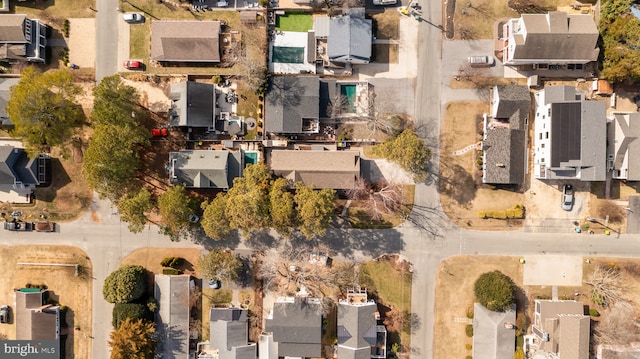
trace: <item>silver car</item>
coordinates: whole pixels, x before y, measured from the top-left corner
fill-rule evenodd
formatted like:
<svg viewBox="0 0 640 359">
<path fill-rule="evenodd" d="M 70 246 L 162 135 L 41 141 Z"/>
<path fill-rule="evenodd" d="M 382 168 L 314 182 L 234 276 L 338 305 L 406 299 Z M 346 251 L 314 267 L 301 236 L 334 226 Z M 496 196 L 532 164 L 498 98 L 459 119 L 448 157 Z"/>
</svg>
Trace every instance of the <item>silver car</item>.
<svg viewBox="0 0 640 359">
<path fill-rule="evenodd" d="M 561 208 L 566 211 L 571 211 L 573 206 L 574 196 L 573 186 L 569 184 L 567 184 L 563 186 L 563 192 L 562 197 Z"/>
<path fill-rule="evenodd" d="M 123 15 L 123 17 L 124 21 L 131 24 L 136 24 L 143 23 L 145 22 L 145 18 L 142 14 L 136 13 L 127 13 Z"/>
</svg>

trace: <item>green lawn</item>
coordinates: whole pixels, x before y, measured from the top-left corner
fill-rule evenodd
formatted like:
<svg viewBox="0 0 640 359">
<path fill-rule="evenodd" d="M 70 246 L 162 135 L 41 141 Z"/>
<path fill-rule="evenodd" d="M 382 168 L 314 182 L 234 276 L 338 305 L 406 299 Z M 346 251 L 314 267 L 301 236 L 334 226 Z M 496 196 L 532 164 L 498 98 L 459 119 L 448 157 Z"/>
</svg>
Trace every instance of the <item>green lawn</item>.
<svg viewBox="0 0 640 359">
<path fill-rule="evenodd" d="M 312 29 L 313 25 L 312 17 L 310 14 L 296 13 L 288 13 L 285 15 L 277 15 L 276 29 L 280 31 L 305 32 Z"/>
<path fill-rule="evenodd" d="M 149 22 L 145 22 L 145 24 L 137 25 L 130 25 L 130 53 L 129 58 L 134 59 L 139 59 L 143 61 L 147 61 L 150 56 L 150 26 Z"/>
<path fill-rule="evenodd" d="M 412 274 L 408 272 L 402 273 L 394 268 L 388 261 L 370 261 L 360 265 L 360 285 L 367 288 L 370 292 L 375 291 L 378 296 L 378 301 L 382 304 L 390 308 L 396 308 L 404 313 L 411 313 L 411 300 Z M 399 337 L 400 344 L 408 348 L 410 345 L 410 330 L 402 330 Z M 390 335 L 390 342 L 395 336 Z M 410 325 L 404 328 L 410 329 Z"/>
</svg>

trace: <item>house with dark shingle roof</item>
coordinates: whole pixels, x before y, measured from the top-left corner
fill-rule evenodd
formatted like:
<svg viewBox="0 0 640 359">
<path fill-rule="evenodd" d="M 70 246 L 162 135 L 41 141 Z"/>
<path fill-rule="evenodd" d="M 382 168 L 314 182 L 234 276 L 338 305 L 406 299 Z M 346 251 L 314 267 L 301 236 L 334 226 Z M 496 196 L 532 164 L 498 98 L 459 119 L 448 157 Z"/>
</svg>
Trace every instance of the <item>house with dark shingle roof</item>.
<svg viewBox="0 0 640 359">
<path fill-rule="evenodd" d="M 0 60 L 10 62 L 28 61 L 29 62 L 44 63 L 46 59 L 47 30 L 48 26 L 42 23 L 37 19 L 28 19 L 27 15 L 19 14 L 0 14 Z"/>
<path fill-rule="evenodd" d="M 164 358 L 183 359 L 189 359 L 189 334 L 190 312 L 189 298 L 190 294 L 190 275 L 166 275 L 156 274 L 154 278 L 154 297 L 158 302 L 158 310 L 155 314 L 156 331 L 158 336 L 158 353 L 162 354 Z"/>
<path fill-rule="evenodd" d="M 22 341 L 33 341 L 32 345 L 50 349 L 52 354 L 45 357 L 49 358 L 60 358 L 60 307 L 45 303 L 47 291 L 34 288 L 24 288 L 15 291 L 15 322 L 16 324 L 15 339 Z"/>
<path fill-rule="evenodd" d="M 526 160 L 525 156 L 526 152 L 527 121 L 531 102 L 529 91 L 525 86 L 495 86 L 492 93 L 491 110 L 491 117 L 485 116 L 482 146 L 483 154 L 483 183 L 500 184 L 514 184 L 518 185 L 524 183 L 525 178 Z"/>
<path fill-rule="evenodd" d="M 537 340 L 539 344 L 539 349 L 547 353 L 553 353 L 563 359 L 589 359 L 590 325 L 590 316 L 585 314 L 585 307 L 582 303 L 572 300 L 543 300 L 535 299 L 534 321 L 532 325 L 532 334 Z"/>
<path fill-rule="evenodd" d="M 200 343 L 199 346 L 204 348 L 199 351 L 198 359 L 257 359 L 256 343 L 248 343 L 248 311 L 243 309 L 235 308 L 210 308 L 210 339 L 209 343 Z"/>
<path fill-rule="evenodd" d="M 318 77 L 314 76 L 304 76 L 294 77 L 276 76 L 271 78 L 270 89 L 265 98 L 265 129 L 267 132 L 283 134 L 310 134 L 319 132 L 320 92 L 320 81 Z"/>
<path fill-rule="evenodd" d="M 322 306 L 319 298 L 285 297 L 280 297 L 276 299 L 273 308 L 266 319 L 264 331 L 268 333 L 272 341 L 273 346 L 277 348 L 278 357 L 317 358 L 321 357 L 322 323 Z"/>
<path fill-rule="evenodd" d="M 221 29 L 221 23 L 218 21 L 176 20 L 153 20 L 151 24 L 151 59 L 155 61 L 162 62 L 205 63 L 216 63 L 220 62 L 220 45 L 219 40 Z"/>
<path fill-rule="evenodd" d="M 359 151 L 331 151 L 309 150 L 272 150 L 271 153 L 269 167 L 271 172 L 276 176 L 283 177 L 288 181 L 291 188 L 294 188 L 296 182 L 301 182 L 308 186 L 315 186 L 315 188 L 346 189 L 350 189 L 354 188 L 356 181 L 360 178 L 361 172 L 361 164 Z"/>
<path fill-rule="evenodd" d="M 172 83 L 169 96 L 171 103 L 169 110 L 170 120 L 170 126 L 175 127 L 184 127 L 214 129 L 216 117 L 216 93 L 214 85 L 192 81 Z"/>
<path fill-rule="evenodd" d="M 584 99 L 584 93 L 576 91 L 575 87 L 563 86 L 551 86 L 534 94 L 536 104 L 534 132 L 534 177 L 538 179 L 558 179 L 562 180 L 573 179 L 584 181 L 604 181 L 606 176 L 607 129 L 606 108 L 606 103 L 602 101 L 593 101 Z"/>
<path fill-rule="evenodd" d="M 512 359 L 515 351 L 515 323 L 516 319 L 515 304 L 509 310 L 502 312 L 495 312 L 488 309 L 479 303 L 474 303 L 473 334 L 473 358 L 480 359 Z"/>
<path fill-rule="evenodd" d="M 554 11 L 546 14 L 522 14 L 520 18 L 514 18 L 509 20 L 503 25 L 501 42 L 503 42 L 503 61 L 504 65 L 563 64 L 584 64 L 598 60 L 599 48 L 597 44 L 599 32 L 594 19 L 591 15 L 575 14 Z"/>
<path fill-rule="evenodd" d="M 613 113 L 613 117 L 608 123 L 608 138 L 607 169 L 612 171 L 612 178 L 616 179 L 634 181 L 640 181 L 640 113 L 636 112 L 632 113 Z"/>
<path fill-rule="evenodd" d="M 359 290 L 348 290 L 346 299 L 340 300 L 338 305 L 337 328 L 337 335 L 338 339 L 337 354 L 338 358 L 345 359 L 359 359 L 386 358 L 386 341 L 387 333 L 384 325 L 378 325 L 377 321 L 379 317 L 378 309 L 376 303 L 368 298 L 366 290 L 361 289 Z"/>
<path fill-rule="evenodd" d="M 181 184 L 188 188 L 220 189 L 227 190 L 231 187 L 235 178 L 242 176 L 244 166 L 243 162 L 244 156 L 242 151 L 214 150 L 183 150 L 169 153 L 169 175 L 170 183 L 176 185 Z"/>
<path fill-rule="evenodd" d="M 339 63 L 365 64 L 369 63 L 371 59 L 372 37 L 372 20 L 364 17 L 364 9 L 360 12 L 351 9 L 350 13 L 331 18 L 329 22 L 329 33 L 327 39 L 327 53 L 329 61 Z"/>
</svg>

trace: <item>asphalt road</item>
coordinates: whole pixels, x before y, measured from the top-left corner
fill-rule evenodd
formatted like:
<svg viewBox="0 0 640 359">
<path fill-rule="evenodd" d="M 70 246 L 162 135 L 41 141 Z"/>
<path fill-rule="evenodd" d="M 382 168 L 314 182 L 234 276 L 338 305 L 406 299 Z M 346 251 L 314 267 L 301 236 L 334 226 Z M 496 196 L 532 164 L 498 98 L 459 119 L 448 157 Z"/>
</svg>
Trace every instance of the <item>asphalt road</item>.
<svg viewBox="0 0 640 359">
<path fill-rule="evenodd" d="M 100 82 L 102 78 L 115 74 L 117 72 L 118 40 L 118 17 L 121 16 L 117 9 L 119 4 L 118 0 L 96 0 L 97 11 L 96 16 L 96 81 Z"/>
</svg>

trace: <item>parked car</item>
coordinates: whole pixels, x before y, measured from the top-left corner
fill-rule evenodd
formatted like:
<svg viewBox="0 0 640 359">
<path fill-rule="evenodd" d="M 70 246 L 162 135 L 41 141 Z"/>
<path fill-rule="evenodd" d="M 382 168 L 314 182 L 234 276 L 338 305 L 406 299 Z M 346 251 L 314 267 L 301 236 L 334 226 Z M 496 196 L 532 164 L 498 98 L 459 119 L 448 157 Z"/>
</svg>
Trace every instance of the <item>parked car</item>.
<svg viewBox="0 0 640 359">
<path fill-rule="evenodd" d="M 129 70 L 144 70 L 144 64 L 141 62 L 139 61 L 127 60 L 123 62 L 123 67 Z"/>
<path fill-rule="evenodd" d="M 221 281 L 219 280 L 214 279 L 210 279 L 208 282 L 209 288 L 214 289 L 220 289 L 222 285 L 221 286 Z"/>
<path fill-rule="evenodd" d="M 387 5 L 395 5 L 397 2 L 397 0 L 373 0 L 373 4 L 376 5 L 380 6 Z"/>
<path fill-rule="evenodd" d="M 4 228 L 5 230 L 14 231 L 31 231 L 33 228 L 33 223 L 25 222 L 13 221 L 11 222 L 4 222 Z"/>
<path fill-rule="evenodd" d="M 127 13 L 122 15 L 125 22 L 132 24 L 138 24 L 143 23 L 145 22 L 145 18 L 142 14 L 136 13 Z"/>
<path fill-rule="evenodd" d="M 38 232 L 55 232 L 56 228 L 56 224 L 55 223 L 46 221 L 47 222 L 35 222 L 34 225 L 34 230 Z"/>
<path fill-rule="evenodd" d="M 574 195 L 573 186 L 569 184 L 565 184 L 563 187 L 563 192 L 562 197 L 561 208 L 566 211 L 571 211 L 573 206 Z"/>
<path fill-rule="evenodd" d="M 0 323 L 9 323 L 9 307 L 6 305 L 2 305 L 0 308 Z"/>
<path fill-rule="evenodd" d="M 490 67 L 494 65 L 495 64 L 495 60 L 493 56 L 470 56 L 467 60 L 471 67 Z"/>
<path fill-rule="evenodd" d="M 151 131 L 152 137 L 164 137 L 168 136 L 168 129 L 166 128 L 162 128 L 158 129 L 152 129 Z"/>
</svg>

